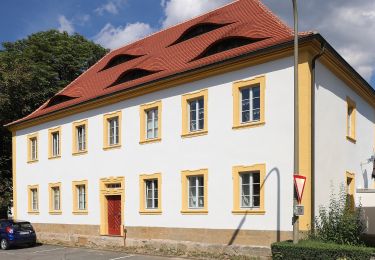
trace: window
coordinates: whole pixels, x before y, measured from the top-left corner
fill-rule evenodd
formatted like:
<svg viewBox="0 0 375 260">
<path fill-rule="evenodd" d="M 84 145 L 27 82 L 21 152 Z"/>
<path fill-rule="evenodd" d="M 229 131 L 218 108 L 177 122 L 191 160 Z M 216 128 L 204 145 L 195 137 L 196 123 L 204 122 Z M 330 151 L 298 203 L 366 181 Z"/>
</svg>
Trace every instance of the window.
<svg viewBox="0 0 375 260">
<path fill-rule="evenodd" d="M 260 206 L 260 173 L 258 172 L 243 172 L 245 173 L 240 173 L 241 189 L 240 193 L 241 195 L 241 208 L 259 208 Z"/>
<path fill-rule="evenodd" d="M 346 187 L 347 197 L 350 208 L 354 210 L 355 206 L 355 202 L 354 198 L 355 192 L 355 174 L 350 172 L 346 172 Z"/>
<path fill-rule="evenodd" d="M 208 173 L 208 169 L 200 169 L 202 170 L 186 171 L 182 171 L 182 208 L 181 213 L 186 214 L 208 214 L 208 198 L 207 193 Z"/>
<path fill-rule="evenodd" d="M 161 140 L 161 110 L 162 108 L 161 101 L 158 101 L 147 104 L 141 105 L 140 108 L 140 144 L 145 143 L 159 141 Z"/>
<path fill-rule="evenodd" d="M 38 134 L 36 133 L 31 135 L 30 135 L 27 137 L 28 141 L 28 163 L 30 163 L 38 161 Z"/>
<path fill-rule="evenodd" d="M 50 129 L 49 132 L 49 159 L 60 158 L 61 156 L 61 127 L 56 127 L 58 128 Z"/>
<path fill-rule="evenodd" d="M 198 135 L 207 134 L 208 130 L 207 124 L 208 118 L 208 90 L 201 90 L 201 91 L 189 94 L 183 95 L 182 98 L 182 137 L 189 137 Z"/>
<path fill-rule="evenodd" d="M 83 180 L 85 181 L 74 181 L 72 182 L 73 196 L 73 214 L 87 214 L 88 212 L 88 194 L 87 190 L 88 188 L 88 184 L 87 180 Z"/>
<path fill-rule="evenodd" d="M 221 39 L 216 42 L 212 44 L 204 51 L 198 56 L 192 60 L 195 60 L 213 55 L 219 53 L 229 50 L 237 48 L 242 46 L 247 45 L 261 41 L 267 38 L 251 38 L 239 36 L 232 36 L 222 39 Z"/>
<path fill-rule="evenodd" d="M 107 69 L 118 65 L 126 62 L 137 58 L 142 56 L 144 55 L 134 55 L 124 54 L 120 54 L 111 58 L 110 60 L 107 64 L 102 70 L 106 70 Z"/>
<path fill-rule="evenodd" d="M 121 183 L 108 183 L 110 184 L 106 184 L 106 188 L 109 189 L 116 189 L 121 188 Z"/>
<path fill-rule="evenodd" d="M 126 71 L 118 77 L 118 79 L 108 87 L 111 87 L 131 81 L 144 77 L 148 76 L 155 73 L 160 72 L 158 71 L 154 71 L 137 68 L 138 69 L 133 69 Z"/>
<path fill-rule="evenodd" d="M 161 205 L 161 173 L 156 173 L 154 174 L 144 175 L 140 175 L 140 214 L 162 214 Z"/>
<path fill-rule="evenodd" d="M 87 137 L 88 125 L 88 121 L 86 120 L 85 120 L 73 123 L 73 146 L 72 144 L 73 150 L 73 155 L 77 155 L 87 153 Z"/>
<path fill-rule="evenodd" d="M 347 98 L 347 139 L 350 141 L 355 143 L 356 141 L 356 106 L 355 102 L 348 97 Z"/>
<path fill-rule="evenodd" d="M 103 140 L 104 144 L 104 149 L 106 149 L 117 148 L 121 146 L 121 111 L 105 115 L 104 116 L 103 130 L 104 134 Z"/>
<path fill-rule="evenodd" d="M 234 166 L 232 170 L 233 186 L 233 214 L 265 214 L 264 203 L 264 181 L 266 169 L 265 164 L 257 164 L 250 166 Z"/>
<path fill-rule="evenodd" d="M 204 208 L 204 177 L 202 176 L 189 176 L 188 179 L 188 207 L 191 209 L 200 208 Z"/>
<path fill-rule="evenodd" d="M 265 99 L 265 77 L 261 76 L 250 80 L 241 81 L 233 83 L 233 129 L 263 125 L 265 122 L 265 107 L 264 103 Z"/>
<path fill-rule="evenodd" d="M 28 213 L 31 214 L 39 214 L 39 185 L 32 185 L 28 186 Z"/>
<path fill-rule="evenodd" d="M 49 213 L 52 214 L 61 214 L 61 183 L 52 183 L 54 184 L 49 184 Z"/>
</svg>

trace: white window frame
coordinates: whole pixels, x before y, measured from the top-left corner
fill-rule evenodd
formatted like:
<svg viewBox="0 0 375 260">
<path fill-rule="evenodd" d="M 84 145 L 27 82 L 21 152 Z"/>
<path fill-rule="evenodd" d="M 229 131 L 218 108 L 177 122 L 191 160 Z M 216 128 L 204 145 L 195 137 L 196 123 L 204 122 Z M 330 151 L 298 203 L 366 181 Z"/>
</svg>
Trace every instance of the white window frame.
<svg viewBox="0 0 375 260">
<path fill-rule="evenodd" d="M 30 152 L 31 158 L 29 159 L 33 160 L 37 160 L 38 159 L 37 148 L 37 144 L 38 146 L 37 141 L 38 143 L 37 137 L 34 137 L 30 138 L 30 147 L 31 151 Z"/>
<path fill-rule="evenodd" d="M 53 210 L 56 211 L 60 211 L 61 209 L 61 194 L 60 187 L 58 186 L 54 187 L 52 187 L 53 204 L 52 207 L 53 205 Z"/>
<path fill-rule="evenodd" d="M 205 116 L 204 105 L 204 101 L 205 103 L 204 97 L 198 97 L 198 98 L 188 101 L 189 113 L 188 112 L 189 131 L 192 132 L 200 131 L 204 130 Z M 195 122 L 196 128 L 194 129 L 192 129 L 192 120 L 191 116 L 192 106 L 196 106 L 194 107 L 195 113 Z M 203 109 L 202 118 L 199 118 L 200 112 Z M 201 99 L 202 101 L 202 107 L 200 107 L 199 102 Z M 200 119 L 203 123 L 201 128 L 200 126 Z"/>
<path fill-rule="evenodd" d="M 253 122 L 257 122 L 261 120 L 261 99 L 260 101 L 261 96 L 260 93 L 261 89 L 259 85 L 254 85 L 256 86 L 252 86 L 241 88 L 240 91 L 240 121 L 242 124 L 247 123 Z M 249 100 L 248 98 L 249 106 L 249 110 L 247 111 L 243 111 L 243 103 L 245 102 L 243 98 L 243 91 L 248 91 L 249 93 Z M 248 111 L 249 115 L 249 120 L 244 122 L 243 117 L 243 113 Z M 254 102 L 253 102 L 255 98 L 259 99 L 259 108 L 254 108 Z M 258 110 L 259 115 L 259 119 L 254 119 L 254 114 L 255 110 Z M 259 96 L 258 97 L 254 97 L 254 89 L 258 89 Z"/>
<path fill-rule="evenodd" d="M 86 192 L 86 185 L 84 184 L 78 184 L 80 185 L 76 185 L 77 201 L 77 209 L 80 210 L 85 210 L 87 209 Z M 81 207 L 82 206 L 84 207 Z"/>
<path fill-rule="evenodd" d="M 205 190 L 204 181 L 204 176 L 202 175 L 195 175 L 193 176 L 188 176 L 187 184 L 188 186 L 188 194 L 187 199 L 188 197 L 188 208 L 191 209 L 201 209 L 205 207 L 205 194 L 204 188 Z M 190 202 L 192 197 L 190 191 L 191 186 L 190 188 L 191 179 L 194 179 L 195 184 L 194 188 L 195 186 L 195 205 L 191 205 Z M 199 206 L 199 199 L 202 198 L 203 204 L 202 206 Z M 202 178 L 202 184 L 200 187 L 199 182 L 199 178 Z M 203 194 L 200 194 L 199 192 L 199 188 L 202 188 L 203 192 Z"/>
<path fill-rule="evenodd" d="M 60 154 L 60 132 L 58 131 L 51 133 L 52 137 L 51 136 L 52 140 L 52 156 L 55 157 L 59 156 Z"/>
<path fill-rule="evenodd" d="M 148 209 L 158 209 L 159 207 L 159 186 L 158 179 L 146 179 L 145 182 L 145 208 Z M 151 207 L 148 206 L 148 199 L 151 199 L 152 203 Z M 151 183 L 151 188 L 149 191 L 147 183 Z M 155 198 L 155 190 L 157 195 Z M 149 196 L 149 192 L 151 192 L 151 196 Z M 157 204 L 156 206 L 156 202 L 157 200 Z M 157 184 L 155 185 L 155 182 Z"/>
<path fill-rule="evenodd" d="M 255 171 L 253 172 L 241 172 L 240 175 L 240 208 L 246 209 L 244 208 L 251 209 L 259 209 L 261 204 L 260 199 L 261 194 L 260 191 L 261 190 L 260 183 L 254 183 L 254 175 L 257 174 L 259 175 L 259 181 L 260 179 L 260 172 Z M 243 185 L 244 187 L 243 180 L 243 176 L 245 175 L 249 175 L 249 183 L 247 184 L 245 184 L 249 186 L 249 193 L 248 195 L 244 195 L 243 192 Z M 254 195 L 254 187 L 255 185 L 259 185 L 259 193 L 258 195 Z M 249 197 L 249 205 L 243 205 L 243 197 Z M 254 197 L 259 197 L 259 204 L 258 206 L 254 206 Z"/>
<path fill-rule="evenodd" d="M 86 127 L 83 123 L 83 125 L 80 125 L 76 126 L 76 135 L 77 141 L 76 139 L 77 145 L 77 151 L 80 152 L 85 151 L 86 149 Z M 80 131 L 81 129 L 81 133 Z"/>
<path fill-rule="evenodd" d="M 39 210 L 38 199 L 38 189 L 36 188 L 32 188 L 30 189 L 31 197 L 31 207 L 32 211 L 37 211 Z"/>
<path fill-rule="evenodd" d="M 145 111 L 146 117 L 145 115 L 146 125 L 146 140 L 158 138 L 159 134 L 158 119 L 159 121 L 158 114 L 158 107 L 156 107 Z M 151 120 L 152 126 L 153 127 L 149 128 L 149 120 Z M 149 130 L 151 130 L 151 136 L 148 135 Z M 151 113 L 151 119 L 149 119 L 149 113 Z"/>
<path fill-rule="evenodd" d="M 119 118 L 120 117 L 117 116 L 107 119 L 108 121 L 108 144 L 109 146 L 113 146 L 118 145 L 120 141 L 119 138 Z M 111 137 L 111 129 L 113 129 L 113 134 Z M 112 125 L 113 122 L 113 127 Z"/>
</svg>

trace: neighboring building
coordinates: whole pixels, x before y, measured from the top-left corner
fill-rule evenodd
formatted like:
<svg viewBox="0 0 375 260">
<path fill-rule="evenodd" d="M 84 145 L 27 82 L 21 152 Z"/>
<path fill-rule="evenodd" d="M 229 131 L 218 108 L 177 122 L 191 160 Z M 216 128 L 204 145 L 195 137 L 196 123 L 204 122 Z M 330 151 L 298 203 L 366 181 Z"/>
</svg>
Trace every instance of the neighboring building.
<svg viewBox="0 0 375 260">
<path fill-rule="evenodd" d="M 291 238 L 293 202 L 293 135 L 294 131 L 293 66 L 293 32 L 257 0 L 240 0 L 196 18 L 159 32 L 111 52 L 29 116 L 9 124 L 13 139 L 14 217 L 34 222 L 40 234 L 72 234 L 88 238 L 103 235 L 124 236 L 128 239 L 163 239 L 221 244 L 269 245 L 273 241 Z M 300 230 L 308 230 L 319 206 L 328 203 L 332 186 L 347 185 L 349 193 L 355 196 L 357 189 L 365 190 L 373 202 L 375 194 L 368 193 L 374 188 L 371 159 L 375 142 L 375 91 L 318 33 L 300 33 L 299 96 L 299 173 L 308 178 L 302 203 L 306 214 L 300 218 Z"/>
</svg>

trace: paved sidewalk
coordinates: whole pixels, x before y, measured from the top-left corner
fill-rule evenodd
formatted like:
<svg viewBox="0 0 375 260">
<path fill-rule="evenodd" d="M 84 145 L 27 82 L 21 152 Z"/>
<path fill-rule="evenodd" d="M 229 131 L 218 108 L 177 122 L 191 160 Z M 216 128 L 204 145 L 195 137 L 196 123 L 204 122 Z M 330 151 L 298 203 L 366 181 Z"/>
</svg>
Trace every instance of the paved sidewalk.
<svg viewBox="0 0 375 260">
<path fill-rule="evenodd" d="M 3 260 L 71 260 L 123 260 L 162 260 L 171 259 L 177 260 L 182 258 L 168 258 L 166 257 L 152 256 L 134 255 L 121 252 L 98 250 L 82 248 L 75 248 L 52 245 L 40 245 L 33 247 L 29 248 L 23 247 L 16 248 L 12 248 L 9 250 L 0 250 L 0 259 Z"/>
</svg>

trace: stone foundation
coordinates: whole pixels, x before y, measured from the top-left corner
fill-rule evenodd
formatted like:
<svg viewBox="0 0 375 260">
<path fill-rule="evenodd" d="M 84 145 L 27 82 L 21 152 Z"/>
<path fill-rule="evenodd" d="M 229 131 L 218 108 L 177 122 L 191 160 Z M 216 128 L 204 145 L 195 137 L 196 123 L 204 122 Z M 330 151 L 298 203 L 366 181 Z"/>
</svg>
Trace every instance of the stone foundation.
<svg viewBox="0 0 375 260">
<path fill-rule="evenodd" d="M 50 244 L 57 244 L 61 245 L 126 251 L 126 252 L 146 254 L 155 254 L 175 256 L 203 256 L 217 258 L 236 255 L 259 257 L 269 257 L 271 254 L 269 246 L 273 241 L 291 239 L 292 232 L 260 231 L 243 230 L 207 229 L 173 228 L 147 227 L 126 227 L 126 237 L 102 236 L 99 235 L 99 226 L 95 225 L 78 225 L 56 224 L 33 224 L 40 242 Z"/>
</svg>

